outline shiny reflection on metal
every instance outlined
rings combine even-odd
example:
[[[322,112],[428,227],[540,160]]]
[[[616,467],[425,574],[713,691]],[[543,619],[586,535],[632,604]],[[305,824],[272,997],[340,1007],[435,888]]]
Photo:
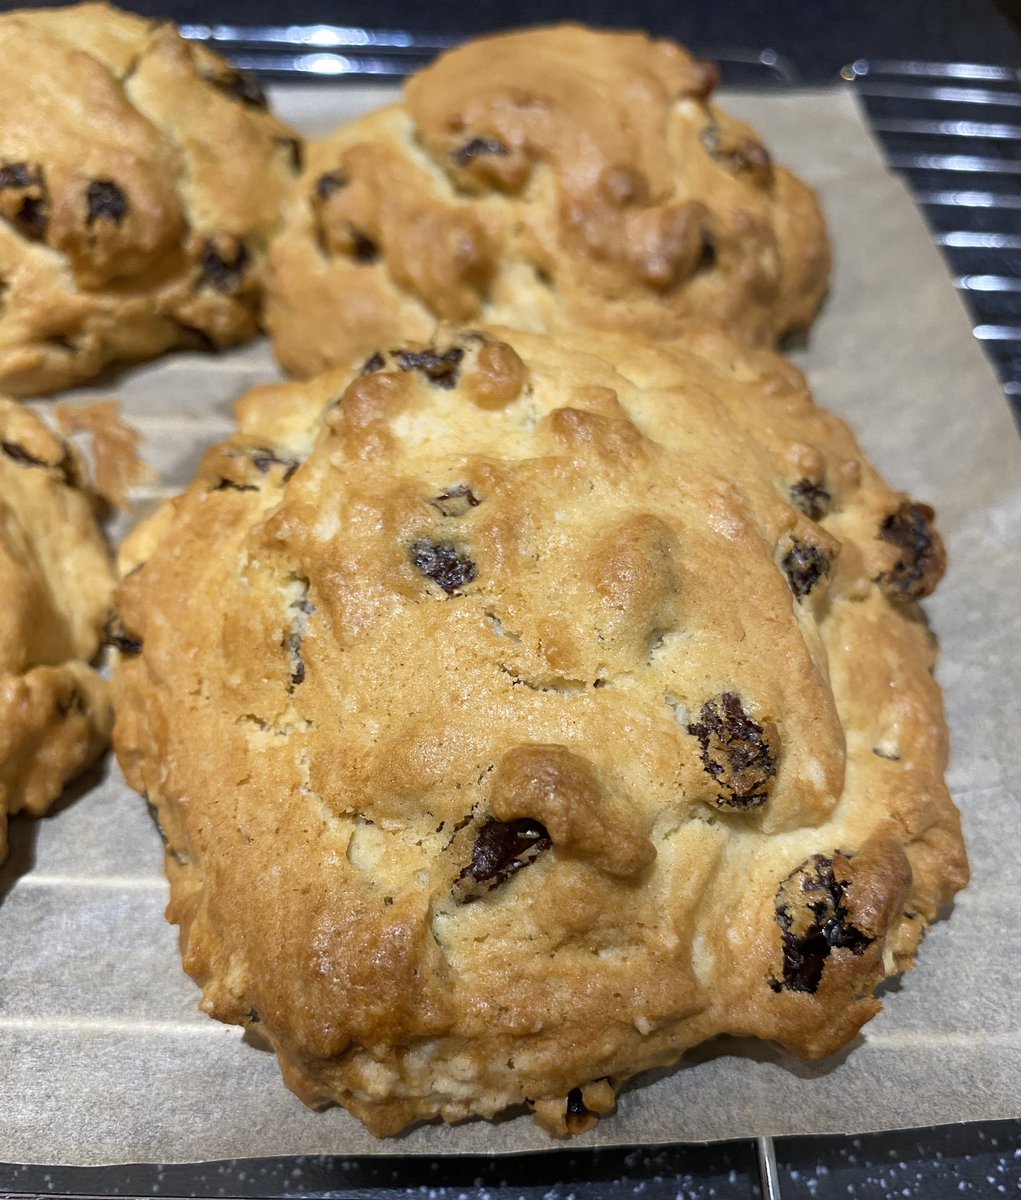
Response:
[[[977,339],[985,341],[1021,341],[1021,327],[1013,326],[986,324],[975,325],[973,332]]]
[[[965,120],[937,120],[893,118],[878,116],[872,118],[873,129],[881,133],[896,133],[971,138],[984,138],[1002,140],[1021,140],[1021,126],[1002,123],[977,122]]]
[[[772,1137],[764,1136],[756,1138],[758,1164],[763,1200],[781,1200],[779,1177],[774,1145]]]
[[[183,24],[180,28],[182,35],[189,40],[236,45],[266,45],[300,47],[355,49],[376,48],[398,51],[436,52],[460,43],[467,35],[441,35],[428,32],[336,26],[326,24],[273,26]]]
[[[985,64],[907,60],[874,60],[860,58],[841,69],[841,76],[848,80],[869,76],[886,75],[960,79],[980,81],[1006,81],[1016,83],[1021,79],[1021,72],[1014,68]]]
[[[324,52],[298,55],[260,55],[237,53],[229,55],[231,63],[243,70],[271,74],[300,75],[318,77],[379,77],[405,77],[428,62],[426,57],[420,59],[373,57],[358,55],[344,55]]]
[[[933,191],[917,190],[914,195],[918,203],[929,206],[938,207],[986,208],[1021,209],[1021,195],[1016,195],[978,191]]]
[[[954,280],[955,287],[961,290],[988,293],[1014,293],[1021,292],[1021,277],[988,274],[961,275]]]
[[[915,198],[918,203],[928,206],[941,207],[1021,209],[1021,194],[997,193],[974,190],[929,190],[916,189]]]
[[[801,77],[793,61],[773,49],[754,50],[732,46],[716,49],[699,50],[700,57],[720,64],[749,65],[764,68],[780,82],[788,86],[793,86],[801,82]]]
[[[884,81],[858,83],[857,91],[871,97],[949,103],[965,103],[1011,107],[1021,107],[1021,95],[1012,91],[983,88],[967,88],[925,85],[912,83],[896,83]]]
[[[1021,235],[995,232],[982,232],[966,230],[955,230],[935,234],[934,239],[938,245],[955,249],[1009,250],[1021,249]]]
[[[1021,174],[1021,162],[997,158],[990,158],[971,155],[945,154],[909,154],[892,152],[887,155],[887,164],[895,169],[930,170],[971,173]]]

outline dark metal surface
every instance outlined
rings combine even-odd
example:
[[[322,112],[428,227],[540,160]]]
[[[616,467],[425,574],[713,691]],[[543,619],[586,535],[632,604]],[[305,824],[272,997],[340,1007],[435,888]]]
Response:
[[[841,75],[855,87],[883,144],[889,165],[905,177],[946,257],[955,284],[971,308],[974,331],[994,364],[1017,419],[1021,422],[1021,70],[980,64],[860,59],[846,66]]]

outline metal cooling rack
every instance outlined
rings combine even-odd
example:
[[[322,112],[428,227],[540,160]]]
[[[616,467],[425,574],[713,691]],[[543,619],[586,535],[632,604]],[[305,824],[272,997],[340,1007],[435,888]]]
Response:
[[[974,332],[995,365],[1017,420],[1021,423],[1021,70],[982,64],[860,59],[843,68],[841,75],[854,86],[885,149],[889,166],[904,176],[946,256],[957,288],[963,293],[972,311]]]

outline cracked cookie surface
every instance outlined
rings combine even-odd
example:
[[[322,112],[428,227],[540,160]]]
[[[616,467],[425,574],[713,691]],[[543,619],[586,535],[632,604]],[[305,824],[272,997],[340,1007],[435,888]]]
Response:
[[[69,782],[94,762],[107,744],[112,722],[108,684],[88,665],[98,650],[114,583],[112,560],[96,519],[95,498],[85,485],[80,462],[73,449],[19,403],[0,396],[0,620],[0,861],[6,856],[7,815],[22,811],[41,816]]]
[[[827,287],[829,252],[823,219],[813,190],[771,158],[752,130],[710,102],[717,72],[673,43],[565,25],[480,39],[450,52],[407,84],[405,102],[353,122],[308,147],[307,166],[286,204],[283,224],[270,249],[267,320],[279,361],[292,373],[308,375],[372,350],[382,339],[430,338],[436,321],[484,321],[535,331],[579,324],[668,338],[693,325],[719,325],[750,343],[768,345],[811,324]]]
[[[173,347],[216,348],[244,342],[259,330],[263,254],[285,193],[300,165],[301,141],[270,113],[258,83],[199,46],[190,46],[169,22],[149,21],[99,3],[68,8],[24,10],[0,15],[0,97],[5,129],[0,167],[0,389],[19,395],[47,392],[95,376],[106,364],[149,359]]]
[[[930,635],[916,606],[920,577],[934,586],[943,552],[928,509],[887,488],[843,423],[815,406],[798,371],[769,351],[750,351],[721,333],[689,335],[669,349],[610,334],[543,336],[491,329],[441,337],[431,346],[386,341],[361,363],[308,381],[258,388],[239,403],[237,435],[209,452],[194,483],[128,539],[116,604],[121,638],[115,746],[129,782],[151,800],[168,843],[166,862],[185,961],[211,1016],[251,1028],[276,1049],[287,1084],[313,1106],[339,1101],[380,1135],[436,1115],[454,1121],[528,1102],[551,1133],[580,1132],[607,1111],[622,1081],[720,1033],[759,1036],[813,1058],[837,1051],[879,1009],[875,984],[910,966],[924,929],[968,875],[957,815],[943,783],[946,737]],[[887,536],[906,511],[912,536]]]

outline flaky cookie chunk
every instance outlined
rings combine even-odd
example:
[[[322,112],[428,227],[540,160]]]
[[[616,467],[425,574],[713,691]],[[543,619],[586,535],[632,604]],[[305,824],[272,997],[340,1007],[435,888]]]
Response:
[[[611,1106],[619,1083],[719,1033],[758,1035],[813,1058],[837,1051],[879,1008],[877,982],[910,966],[925,927],[968,876],[958,817],[942,779],[947,743],[931,637],[915,602],[935,586],[945,561],[930,509],[885,486],[842,421],[815,407],[799,372],[769,351],[749,352],[720,332],[689,337],[669,349],[610,334],[535,335],[495,329],[377,352],[363,367],[255,390],[240,402],[237,435],[207,454],[196,481],[128,541],[117,604],[129,654],[120,655],[115,746],[128,779],[157,809],[186,969],[202,985],[205,1011],[258,1032],[276,1049],[287,1084],[312,1106],[338,1101],[380,1135],[438,1115],[451,1122],[525,1102],[553,1134],[582,1131]]]
[[[283,196],[300,166],[301,144],[294,132],[271,114],[257,82],[202,48],[188,45],[171,23],[151,21],[97,3],[62,9],[26,10],[0,15],[0,106],[5,117],[0,173],[0,388],[21,395],[50,391],[93,376],[110,362],[148,359],[174,347],[222,347],[248,340],[259,330],[263,254]]]
[[[356,121],[309,148],[307,167],[292,192],[281,231],[271,246],[266,317],[278,358],[291,373],[309,375],[390,340],[430,338],[437,319],[459,322],[483,319],[534,332],[580,324],[670,338],[693,325],[717,324],[752,344],[772,344],[784,333],[809,326],[826,291],[830,252],[815,193],[789,171],[774,164],[752,130],[709,102],[717,71],[674,44],[635,33],[609,33],[567,25],[486,38],[452,51],[407,84],[405,102]]]
[[[112,723],[108,685],[88,665],[97,652],[113,589],[113,563],[96,519],[94,497],[86,486],[77,453],[37,417],[15,401],[0,396],[0,628],[0,862],[7,854],[7,815],[23,810],[40,816],[68,783],[96,760],[107,744]]]

